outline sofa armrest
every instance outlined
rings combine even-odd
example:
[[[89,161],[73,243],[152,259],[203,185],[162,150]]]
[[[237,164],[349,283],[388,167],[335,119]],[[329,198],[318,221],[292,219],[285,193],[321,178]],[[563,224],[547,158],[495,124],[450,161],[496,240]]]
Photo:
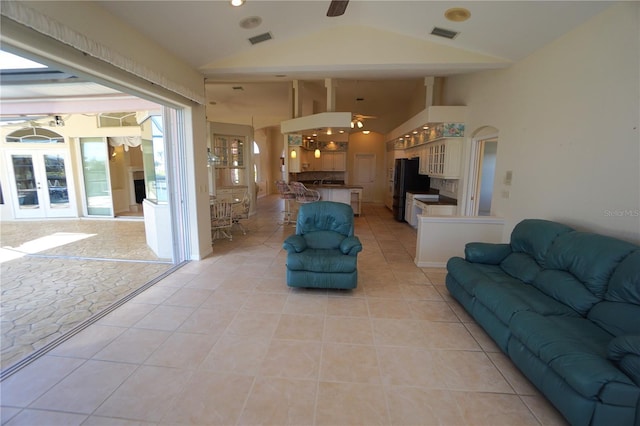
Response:
[[[283,248],[289,253],[298,253],[303,251],[307,248],[307,244],[305,239],[300,235],[291,235],[286,238],[283,244]]]
[[[362,245],[358,237],[354,236],[345,238],[340,245],[340,250],[343,254],[348,255],[355,256],[358,252],[362,251]]]
[[[621,370],[628,376],[638,385],[640,386],[640,335],[627,335],[623,336],[619,336],[611,340],[608,346],[607,357],[611,360],[616,362]]]
[[[510,244],[501,244],[489,243],[474,242],[465,244],[465,260],[472,263],[477,263],[497,265],[501,263],[512,251]]]

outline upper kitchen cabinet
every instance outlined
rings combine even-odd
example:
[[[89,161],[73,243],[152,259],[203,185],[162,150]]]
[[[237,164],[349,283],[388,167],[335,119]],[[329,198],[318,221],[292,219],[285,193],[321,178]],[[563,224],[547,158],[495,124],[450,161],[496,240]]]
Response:
[[[322,171],[346,171],[346,152],[325,152],[327,151],[321,153]]]
[[[462,138],[447,138],[426,144],[426,150],[421,160],[427,160],[422,162],[426,167],[428,176],[446,179],[459,179],[461,174],[461,162],[462,142]]]

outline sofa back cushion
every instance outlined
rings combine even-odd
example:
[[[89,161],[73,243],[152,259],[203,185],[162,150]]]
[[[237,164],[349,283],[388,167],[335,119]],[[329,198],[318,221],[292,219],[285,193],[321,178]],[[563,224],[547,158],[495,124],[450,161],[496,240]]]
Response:
[[[620,336],[631,334],[640,335],[640,248],[631,253],[617,266],[610,279],[603,301],[594,306],[589,313],[588,317],[593,321],[613,335]]]
[[[559,236],[574,230],[566,225],[551,221],[539,219],[525,219],[516,225],[512,232],[510,241],[513,252],[523,252],[533,257],[540,266],[544,267],[546,263],[545,259],[548,251],[554,240]]]
[[[535,258],[528,254],[523,252],[516,252],[508,255],[500,264],[501,269],[511,276],[516,278],[530,285],[541,270],[540,265],[536,262]]]
[[[546,268],[569,272],[589,290],[596,297],[602,299],[607,291],[607,286],[616,267],[630,254],[639,247],[630,243],[610,237],[586,232],[571,232],[559,236],[555,240],[548,252],[546,259]]]
[[[589,291],[571,272],[551,269],[547,269],[540,272],[535,278],[533,282],[534,286],[547,295],[557,300],[570,307],[581,315],[586,316],[590,309],[602,300]]]

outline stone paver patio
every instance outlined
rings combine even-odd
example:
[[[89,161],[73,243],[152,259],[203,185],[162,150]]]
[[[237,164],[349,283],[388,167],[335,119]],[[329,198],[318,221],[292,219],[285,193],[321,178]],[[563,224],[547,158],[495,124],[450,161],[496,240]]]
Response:
[[[0,290],[1,353],[0,366],[3,370],[50,343],[92,316],[169,270],[173,266],[170,259],[158,259],[146,244],[143,220],[103,220],[81,219],[76,220],[23,221],[3,222],[0,226]]]

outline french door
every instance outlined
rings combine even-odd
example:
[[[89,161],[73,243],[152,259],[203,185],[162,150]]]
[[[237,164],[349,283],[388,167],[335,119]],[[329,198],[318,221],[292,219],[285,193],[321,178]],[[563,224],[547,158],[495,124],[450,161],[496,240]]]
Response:
[[[65,151],[53,151],[39,151],[10,152],[8,162],[12,168],[11,179],[11,189],[13,200],[15,218],[38,218],[71,217],[77,216],[77,210],[75,201],[73,184],[68,157]]]

